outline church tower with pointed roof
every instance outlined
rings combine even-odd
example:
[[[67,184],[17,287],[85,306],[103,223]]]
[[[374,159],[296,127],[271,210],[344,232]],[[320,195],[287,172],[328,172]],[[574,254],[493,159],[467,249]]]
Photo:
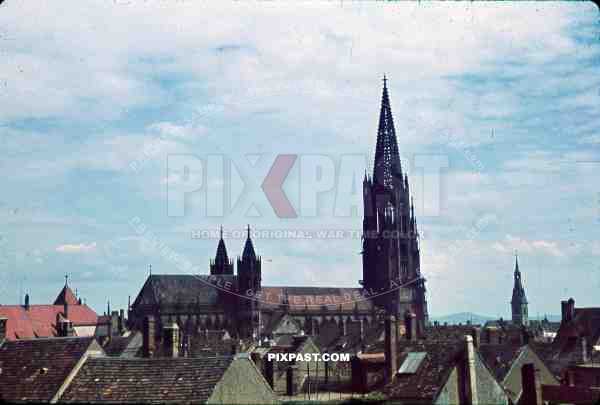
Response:
[[[420,332],[424,329],[428,318],[425,294],[425,280],[421,275],[417,225],[409,189],[408,176],[403,174],[387,85],[387,80],[384,76],[384,81],[372,177],[365,174],[363,185],[364,216],[363,223],[363,273],[362,286],[373,298],[376,305],[401,318],[407,311],[415,314]]]
[[[518,262],[518,256],[515,256],[514,283],[511,302],[512,318],[512,322],[517,325],[528,326],[528,303],[523,284]]]
[[[237,264],[237,274],[239,294],[239,304],[238,322],[240,326],[239,332],[242,337],[259,337],[259,331],[260,313],[259,303],[256,298],[258,293],[261,289],[261,257],[257,256],[252,242],[250,226],[248,224],[247,233],[247,237],[241,257],[238,257]]]
[[[79,305],[79,301],[78,299],[71,289],[68,284],[68,277],[69,276],[65,275],[65,285],[56,298],[53,305]]]
[[[210,275],[234,275],[233,265],[233,261],[228,258],[227,250],[225,244],[223,237],[223,230],[221,226],[220,233],[220,238],[214,260],[211,260],[210,267]]]

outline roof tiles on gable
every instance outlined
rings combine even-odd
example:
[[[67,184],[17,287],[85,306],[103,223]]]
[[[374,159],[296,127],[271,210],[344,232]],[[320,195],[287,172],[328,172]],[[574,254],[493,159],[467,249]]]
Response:
[[[151,359],[95,358],[89,359],[83,366],[60,399],[64,403],[99,403],[103,402],[116,403],[174,403],[203,404],[210,398],[215,387],[221,379],[233,360],[233,356],[221,356],[219,357],[187,358],[155,358]]]
[[[65,303],[69,305],[78,305],[78,299],[68,285],[65,285],[55,300],[53,304],[54,305],[64,305]]]
[[[0,392],[4,401],[13,402],[27,401],[32,402],[49,402],[57,392],[69,374],[95,340],[91,337],[85,338],[58,338],[6,341],[0,348]]]
[[[402,365],[410,353],[426,353],[414,373],[397,375],[393,382],[386,385],[382,391],[391,399],[399,399],[410,401],[432,400],[436,398],[439,392],[443,387],[456,364],[461,361],[464,354],[464,345],[458,342],[421,342],[417,343],[405,342],[400,342],[398,346],[398,366]]]
[[[480,352],[486,364],[491,370],[498,381],[502,382],[510,370],[513,363],[524,350],[526,346],[516,345],[508,343],[509,344],[482,344],[479,349]]]

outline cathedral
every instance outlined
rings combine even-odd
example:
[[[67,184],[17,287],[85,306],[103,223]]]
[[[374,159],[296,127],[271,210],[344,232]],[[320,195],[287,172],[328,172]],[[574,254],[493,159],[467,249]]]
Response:
[[[281,333],[314,335],[325,346],[337,339],[352,336],[358,341],[363,341],[370,334],[380,332],[384,315],[395,315],[405,327],[422,334],[428,321],[425,281],[421,274],[418,231],[407,176],[402,169],[386,78],[384,80],[372,175],[364,176],[363,187],[364,212],[362,246],[362,277],[356,288],[324,287],[267,286],[262,284],[261,257],[256,253],[249,226],[246,242],[240,256],[234,261],[230,256],[221,233],[214,259],[210,262],[208,274],[150,275],[129,310],[130,327],[140,330],[144,327],[144,320],[151,316],[156,324],[156,334],[160,335],[163,326],[175,322],[180,329],[182,346],[195,334],[209,330],[224,330],[234,337],[258,341]]]

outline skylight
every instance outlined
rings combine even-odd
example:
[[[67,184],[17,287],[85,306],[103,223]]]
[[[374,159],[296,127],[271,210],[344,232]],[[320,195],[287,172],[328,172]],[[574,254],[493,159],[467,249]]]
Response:
[[[400,367],[398,371],[399,374],[415,374],[422,362],[425,358],[427,354],[426,352],[412,352],[408,353],[406,358]]]

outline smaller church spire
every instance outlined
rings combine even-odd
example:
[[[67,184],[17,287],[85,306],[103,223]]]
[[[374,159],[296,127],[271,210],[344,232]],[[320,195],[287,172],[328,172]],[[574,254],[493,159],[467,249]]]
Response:
[[[220,230],[220,237],[215,257],[215,263],[221,264],[225,264],[229,263],[229,261],[225,244],[223,237],[223,228],[221,225]]]
[[[255,252],[251,238],[251,231],[249,223],[247,226],[247,238],[242,255],[242,259],[251,258],[256,258],[256,256]]]
[[[514,283],[511,302],[512,316],[513,322],[520,325],[528,325],[528,303],[525,292],[519,267],[517,251],[515,254]]]

